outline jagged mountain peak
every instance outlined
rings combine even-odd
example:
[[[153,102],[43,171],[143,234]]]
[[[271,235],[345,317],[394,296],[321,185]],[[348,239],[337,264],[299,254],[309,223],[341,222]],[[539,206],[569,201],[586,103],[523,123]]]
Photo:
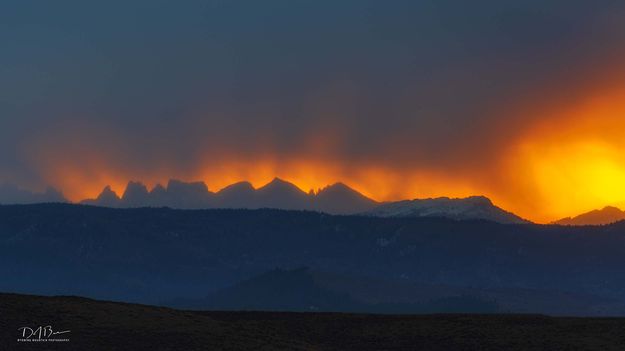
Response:
[[[251,183],[247,181],[241,181],[229,185],[221,189],[218,193],[225,193],[233,191],[244,191],[253,192],[255,189]]]
[[[355,214],[373,209],[378,203],[355,190],[343,183],[337,182],[320,190],[315,196],[316,204],[319,209],[329,209],[332,213],[345,214]]]
[[[107,186],[97,199],[82,202],[101,206],[120,207],[162,207],[199,209],[204,208],[271,208],[297,210],[311,210],[335,214],[359,214],[382,217],[445,217],[455,219],[484,219],[504,223],[528,223],[525,220],[494,205],[490,199],[484,196],[472,196],[465,198],[453,198],[445,197],[408,200],[385,203],[379,203],[369,198],[342,182],[336,182],[321,189],[316,193],[307,193],[292,183],[277,177],[256,190],[250,182],[244,181],[238,182],[225,187],[216,193],[210,192],[204,182],[186,182],[175,179],[168,180],[166,188],[159,184],[150,191],[139,181],[130,181],[121,199]]]
[[[294,184],[290,182],[284,180],[277,177],[276,176],[273,180],[256,190],[262,192],[269,191],[284,190],[288,190],[293,191],[300,192],[305,194],[305,192]]]
[[[112,190],[110,185],[106,185],[96,199],[100,200],[109,199],[114,199],[118,200],[120,199],[116,192]]]
[[[123,200],[127,206],[132,207],[143,207],[149,205],[149,193],[147,187],[143,183],[136,181],[130,181],[127,185],[125,190],[121,198],[122,202]]]
[[[330,192],[336,192],[340,191],[349,192],[358,192],[353,189],[345,184],[341,182],[337,182],[323,188],[318,191],[318,194]]]
[[[141,182],[135,181],[129,181],[127,185],[123,195],[122,194],[122,198],[126,198],[130,195],[131,196],[135,194],[143,194],[147,195],[148,194],[148,190],[146,186]]]
[[[241,181],[227,186],[218,191],[216,195],[217,197],[217,206],[229,208],[257,208],[256,191],[251,182]]]
[[[198,191],[204,193],[209,193],[208,187],[203,181],[187,182],[182,181],[177,179],[169,179],[167,186],[167,192],[184,191]]]
[[[156,184],[150,192],[151,193],[157,193],[166,192],[166,191],[165,187],[162,184],[158,183],[160,184]]]
[[[100,206],[107,207],[119,207],[121,204],[121,200],[117,193],[111,189],[110,185],[106,185],[97,197],[96,199],[85,199],[79,203],[90,205]]]
[[[291,183],[275,177],[271,182],[256,190],[255,195],[256,207],[261,207],[287,209],[308,210],[313,209],[312,197],[295,185]]]
[[[321,197],[325,196],[338,195],[357,196],[361,197],[366,198],[374,202],[374,201],[366,197],[366,196],[342,182],[337,182],[333,184],[320,189],[315,196]]]
[[[127,183],[126,189],[131,188],[145,188],[147,191],[147,187],[140,181],[132,181],[132,180]]]

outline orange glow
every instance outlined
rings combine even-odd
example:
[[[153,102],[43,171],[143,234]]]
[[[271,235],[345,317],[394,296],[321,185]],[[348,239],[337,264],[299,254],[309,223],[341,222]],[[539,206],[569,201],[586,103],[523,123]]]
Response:
[[[277,177],[290,181],[305,191],[315,190],[340,181],[369,197],[381,201],[444,196],[457,197],[484,195],[492,199],[496,205],[536,222],[544,223],[609,205],[623,205],[625,201],[625,103],[625,91],[598,98],[590,98],[566,109],[547,114],[543,120],[521,131],[517,137],[501,148],[499,158],[487,167],[465,168],[458,172],[425,168],[417,169],[396,169],[367,164],[351,164],[343,160],[308,157],[297,160],[267,156],[250,159],[234,156],[202,162],[194,169],[182,171],[166,166],[149,170],[134,170],[115,166],[115,156],[88,154],[79,158],[48,157],[49,164],[42,162],[46,181],[60,189],[72,201],[96,197],[106,184],[121,196],[129,180],[140,180],[150,188],[159,183],[165,185],[170,178],[186,181],[204,181],[212,192],[233,183],[248,180],[257,188]]]
[[[180,179],[186,181],[205,181],[210,191],[217,191],[228,185],[241,181],[250,181],[256,189],[271,181],[275,176],[291,182],[306,192],[311,190],[316,191],[328,185],[341,181],[367,196],[382,201],[419,197],[452,196],[468,196],[474,194],[467,186],[461,185],[450,179],[445,180],[443,176],[424,172],[415,172],[411,174],[373,167],[364,167],[357,170],[347,170],[341,167],[339,162],[305,161],[282,161],[278,163],[274,160],[254,160],[256,161],[223,162],[218,165],[199,170],[191,174],[161,173],[164,175],[135,174],[131,177],[125,176],[123,172],[107,171],[107,168],[88,168],[84,165],[76,166],[55,167],[48,178],[61,189],[65,189],[64,194],[72,201],[79,201],[83,199],[96,197],[107,184],[121,196],[129,179],[140,180],[150,188],[159,183],[165,185],[170,178]]]
[[[516,110],[515,116],[496,119],[500,124],[486,127],[482,135],[489,136],[505,130],[505,138],[491,145],[487,157],[478,153],[450,162],[441,162],[434,166],[426,163],[415,166],[385,164],[379,159],[354,161],[341,156],[340,145],[342,130],[320,125],[309,140],[302,140],[304,152],[296,157],[289,153],[272,152],[270,145],[258,145],[258,155],[244,155],[233,148],[211,153],[185,163],[186,168],[173,164],[177,155],[163,155],[161,164],[135,164],[124,158],[125,143],[106,139],[106,145],[114,145],[109,149],[103,150],[92,147],[88,136],[78,140],[82,145],[67,144],[39,147],[32,153],[31,164],[46,182],[62,191],[72,201],[96,197],[107,184],[121,196],[129,179],[141,181],[150,189],[159,183],[165,185],[170,178],[188,181],[204,181],[212,192],[239,181],[249,181],[257,188],[278,177],[293,183],[305,191],[316,190],[339,181],[376,200],[383,201],[444,196],[457,197],[484,195],[492,199],[496,205],[533,221],[544,223],[609,205],[624,206],[625,199],[625,89],[606,84],[588,84],[594,89],[586,88],[569,101],[545,102],[535,95],[518,107],[507,106],[500,114]],[[398,147],[399,152],[409,153],[404,147]],[[612,82],[622,76],[609,77]],[[113,130],[102,135],[115,135]]]
[[[508,155],[510,159],[507,165],[509,177],[513,178],[513,186],[523,185],[527,192],[531,192],[537,207],[521,208],[520,203],[516,205],[510,204],[509,208],[538,221],[547,222],[555,219],[578,214],[609,205],[622,205],[625,200],[625,103],[625,90],[611,90],[608,95],[605,91],[574,103],[569,107],[527,130]]]

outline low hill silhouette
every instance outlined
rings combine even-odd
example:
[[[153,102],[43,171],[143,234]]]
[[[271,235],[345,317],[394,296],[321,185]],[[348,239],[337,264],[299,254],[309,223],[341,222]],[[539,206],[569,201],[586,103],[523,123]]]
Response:
[[[162,302],[165,305],[177,308],[201,310],[229,310],[345,312],[408,314],[419,313],[498,313],[509,311],[525,313],[545,313],[555,315],[592,315],[602,306],[613,306],[615,314],[618,309],[625,312],[625,304],[620,304],[612,300],[589,295],[532,289],[514,288],[502,289],[463,287],[438,284],[426,284],[397,279],[365,277],[351,274],[326,272],[305,267],[293,269],[274,269],[241,281],[197,299],[180,299]]]
[[[603,225],[625,220],[625,211],[623,211],[618,208],[610,206],[607,206],[600,210],[595,210],[573,217],[567,217],[554,222],[554,224],[565,225]]]

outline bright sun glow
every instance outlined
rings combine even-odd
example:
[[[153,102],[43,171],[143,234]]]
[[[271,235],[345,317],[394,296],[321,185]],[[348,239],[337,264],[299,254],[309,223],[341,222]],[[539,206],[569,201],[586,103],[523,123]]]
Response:
[[[625,199],[625,117],[624,92],[605,94],[578,104],[559,114],[556,118],[551,118],[529,130],[525,137],[517,146],[513,170],[526,179],[528,191],[535,191],[540,205],[528,217],[538,221],[547,222],[555,219],[573,215],[610,205],[622,206]],[[524,209],[516,209],[523,214],[529,213]]]
[[[528,162],[529,172],[535,183],[535,190],[543,200],[545,206],[542,220],[557,218],[598,208],[611,204],[617,204],[625,199],[625,163],[619,160],[620,156],[611,146],[599,143],[581,143],[558,145],[526,145],[523,151]]]
[[[534,112],[525,110],[524,115],[545,115],[541,122],[531,118],[507,144],[497,149],[494,157],[476,165],[463,165],[461,160],[455,167],[447,169],[425,164],[414,167],[384,167],[378,164],[304,155],[296,159],[282,155],[264,154],[246,158],[226,151],[218,158],[199,159],[194,167],[181,169],[165,164],[151,169],[129,168],[122,162],[116,162],[119,155],[96,150],[57,154],[41,153],[35,163],[48,183],[58,188],[72,201],[96,197],[105,185],[110,185],[120,196],[129,180],[143,181],[150,189],[158,183],[165,185],[170,178],[186,181],[204,181],[211,191],[217,191],[230,184],[246,180],[259,187],[278,177],[293,183],[305,191],[316,190],[337,182],[342,182],[369,197],[381,201],[444,196],[457,197],[485,194],[497,205],[535,222],[546,223],[609,205],[623,207],[625,202],[625,90],[614,89],[593,94],[583,101],[574,101],[565,107],[536,108]]]

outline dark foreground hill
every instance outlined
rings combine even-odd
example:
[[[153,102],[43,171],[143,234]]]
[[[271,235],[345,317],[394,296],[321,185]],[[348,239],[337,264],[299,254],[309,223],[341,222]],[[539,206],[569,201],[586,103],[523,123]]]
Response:
[[[58,350],[272,350],[441,350],[621,350],[625,342],[625,319],[609,318],[558,318],[535,315],[391,315],[315,313],[245,312],[213,312],[185,311],[150,306],[108,302],[72,297],[43,297],[26,295],[0,294],[0,349],[7,350],[33,349]],[[22,335],[21,327],[35,328],[49,325],[53,331],[71,331],[51,337],[68,340],[61,342],[18,342]]]

